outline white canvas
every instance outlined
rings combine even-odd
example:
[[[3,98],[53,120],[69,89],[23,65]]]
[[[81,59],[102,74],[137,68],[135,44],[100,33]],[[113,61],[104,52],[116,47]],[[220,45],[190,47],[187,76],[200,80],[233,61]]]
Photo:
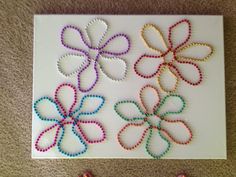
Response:
[[[104,96],[106,100],[102,110],[92,117],[101,122],[106,130],[107,137],[104,142],[89,145],[87,152],[75,158],[132,158],[141,159],[152,158],[145,152],[145,143],[142,143],[137,149],[130,151],[123,149],[119,144],[117,140],[117,133],[127,122],[121,119],[116,113],[113,108],[115,103],[122,100],[133,100],[140,102],[138,98],[139,90],[146,84],[151,84],[155,86],[160,90],[155,77],[151,79],[145,79],[140,77],[134,72],[133,65],[140,55],[148,51],[143,42],[140,36],[140,31],[144,24],[151,23],[160,27],[166,38],[168,27],[181,19],[187,18],[191,21],[193,33],[190,40],[198,42],[202,42],[210,44],[214,47],[214,53],[208,61],[198,63],[203,73],[203,81],[199,86],[193,87],[181,81],[180,81],[177,93],[183,96],[187,103],[187,107],[181,115],[181,118],[186,121],[193,131],[193,138],[190,144],[186,145],[182,145],[172,144],[170,151],[162,158],[167,159],[226,159],[226,124],[225,107],[224,62],[223,21],[223,16],[162,15],[34,15],[34,51],[33,74],[33,102],[43,96],[48,96],[53,97],[55,90],[60,83],[65,82],[73,83],[77,87],[77,78],[75,77],[69,79],[60,74],[57,69],[57,60],[63,55],[69,52],[61,43],[60,33],[63,27],[70,24],[75,25],[83,31],[88,22],[95,18],[101,18],[108,22],[109,28],[108,37],[120,32],[128,35],[131,40],[131,50],[122,57],[128,64],[128,72],[125,80],[118,82],[111,81],[105,77],[100,73],[100,78],[97,85],[89,94],[98,94]],[[69,158],[59,152],[56,147],[46,152],[39,152],[34,148],[35,141],[40,132],[46,128],[48,124],[39,119],[33,109],[32,114],[32,158]],[[78,91],[80,100],[83,94]],[[165,94],[160,91],[162,98]]]

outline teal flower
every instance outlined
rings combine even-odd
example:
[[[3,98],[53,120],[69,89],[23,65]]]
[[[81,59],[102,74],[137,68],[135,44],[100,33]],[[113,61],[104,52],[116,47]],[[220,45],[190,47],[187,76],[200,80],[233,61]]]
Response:
[[[97,113],[101,109],[104,104],[105,100],[103,96],[97,95],[84,95],[81,100],[77,106],[77,94],[76,87],[71,84],[64,83],[59,85],[55,92],[55,99],[46,96],[42,97],[35,101],[33,108],[38,118],[47,123],[54,123],[50,126],[49,126],[40,133],[35,142],[35,149],[41,152],[45,152],[56,146],[59,152],[67,156],[72,157],[78,156],[86,152],[88,148],[88,144],[101,142],[105,140],[105,132],[103,126],[98,121],[94,120],[81,119],[81,117],[85,117],[93,115]],[[100,133],[99,138],[92,139],[87,135],[85,130],[88,124],[91,129],[91,126],[98,128]],[[60,93],[65,87],[69,88],[73,93],[71,97],[67,95]],[[70,102],[68,108],[66,110],[66,100]],[[70,143],[67,143],[67,138],[70,138]],[[64,96],[65,100],[58,97],[60,96]],[[95,102],[99,102],[97,106]],[[49,141],[49,145],[45,146]]]

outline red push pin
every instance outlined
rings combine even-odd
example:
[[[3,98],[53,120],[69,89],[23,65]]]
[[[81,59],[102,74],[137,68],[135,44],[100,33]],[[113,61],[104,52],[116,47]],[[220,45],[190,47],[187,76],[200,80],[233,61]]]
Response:
[[[77,177],[93,177],[93,175],[89,172],[86,172],[82,175]],[[184,173],[181,173],[176,176],[178,177],[186,177],[188,176]]]
[[[188,176],[184,173],[181,173],[176,176],[178,177],[186,177]]]
[[[90,172],[86,172],[82,175],[78,176],[79,177],[93,177],[93,176]]]

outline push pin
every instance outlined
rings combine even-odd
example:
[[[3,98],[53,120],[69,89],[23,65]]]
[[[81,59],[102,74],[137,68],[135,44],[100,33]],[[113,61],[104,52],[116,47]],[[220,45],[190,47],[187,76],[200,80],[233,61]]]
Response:
[[[178,177],[186,177],[188,176],[184,173],[181,173],[176,176]]]
[[[78,176],[79,177],[94,177],[90,172],[86,172],[82,175]]]

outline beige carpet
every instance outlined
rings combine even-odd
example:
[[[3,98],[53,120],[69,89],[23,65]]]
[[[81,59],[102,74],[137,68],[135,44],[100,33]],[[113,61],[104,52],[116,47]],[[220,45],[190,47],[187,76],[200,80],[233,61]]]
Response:
[[[0,177],[34,177],[38,176],[43,177],[76,177],[83,171],[90,168],[97,177],[174,177],[175,174],[183,170],[187,172],[190,177],[231,177],[236,176],[236,1],[232,0],[198,0],[194,1],[160,0],[155,1],[141,0],[115,0],[111,1],[105,0],[47,0],[41,1],[31,0],[0,0],[0,108]],[[227,132],[228,160],[31,160],[31,108],[32,86],[32,66],[33,34],[33,14],[55,14],[53,13],[87,14],[101,13],[104,14],[222,14],[226,17],[224,18],[225,36],[226,76],[227,116]]]

